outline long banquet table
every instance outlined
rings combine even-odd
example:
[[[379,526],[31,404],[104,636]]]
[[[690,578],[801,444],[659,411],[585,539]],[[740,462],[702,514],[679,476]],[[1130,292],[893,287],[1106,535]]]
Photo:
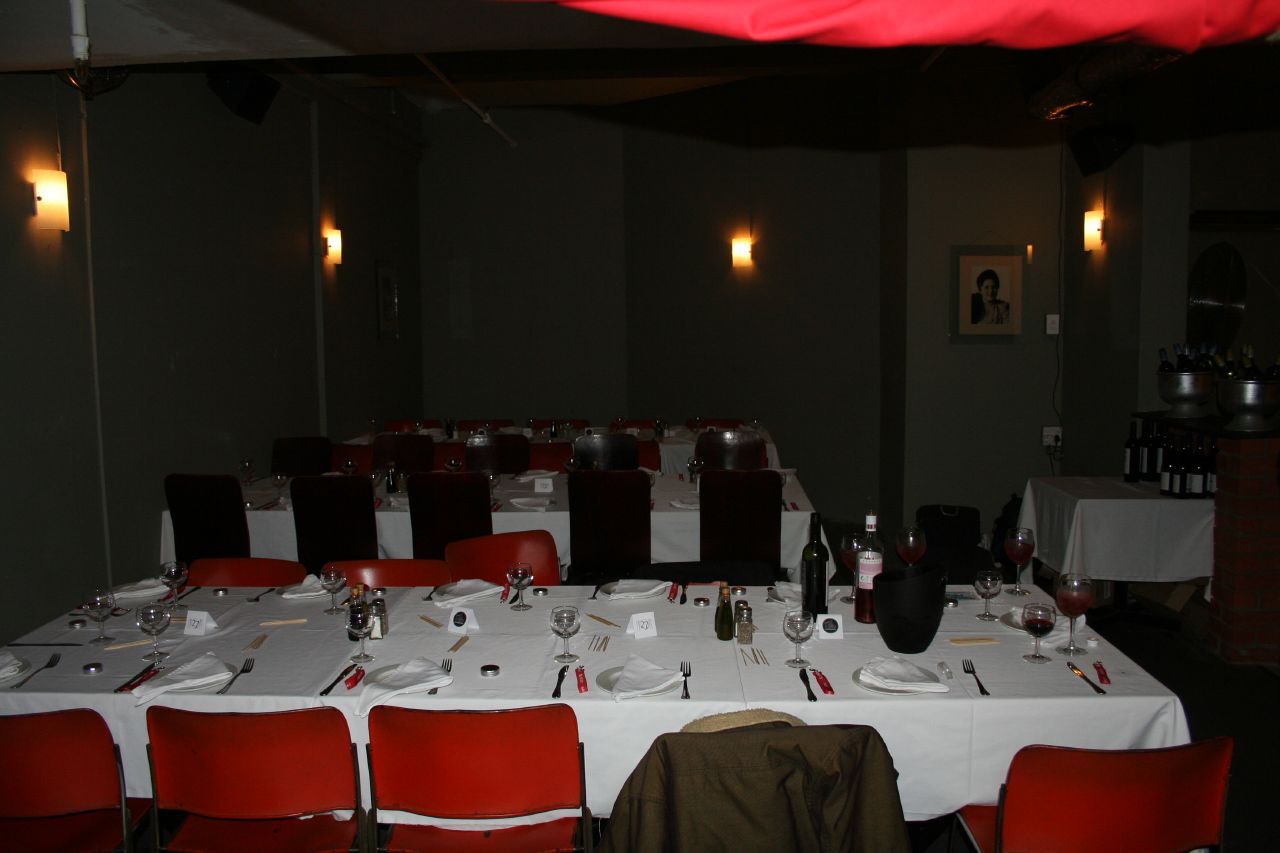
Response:
[[[588,798],[593,814],[608,816],[621,785],[654,738],[706,714],[765,707],[794,714],[810,724],[857,723],[876,726],[893,755],[906,817],[915,820],[946,814],[969,802],[994,802],[1013,754],[1025,744],[1042,743],[1101,748],[1152,748],[1188,742],[1187,724],[1179,699],[1104,639],[1083,664],[1104,660],[1113,682],[1106,695],[1095,695],[1055,654],[1053,664],[1036,666],[1020,660],[1032,641],[1002,624],[977,622],[978,602],[969,598],[945,613],[939,634],[926,652],[906,657],[931,671],[944,660],[956,674],[948,693],[891,696],[868,692],[851,681],[855,669],[886,650],[875,627],[856,623],[846,614],[844,639],[810,640],[804,654],[831,679],[836,694],[809,702],[795,671],[784,664],[794,648],[779,632],[784,605],[766,600],[764,588],[747,589],[758,629],[754,645],[766,653],[769,666],[746,662],[736,642],[721,642],[713,635],[713,608],[694,607],[693,598],[712,595],[712,587],[691,586],[686,606],[659,597],[626,601],[588,600],[591,589],[565,586],[530,600],[534,608],[518,614],[493,598],[473,605],[481,630],[454,653],[446,651],[459,637],[418,618],[421,613],[447,624],[448,609],[422,600],[425,589],[389,589],[391,633],[368,646],[376,658],[369,672],[419,656],[453,659],[454,683],[433,696],[421,693],[397,698],[394,704],[427,709],[492,709],[548,703],[559,665],[552,660],[561,642],[547,628],[550,608],[566,602],[625,627],[631,613],[654,611],[659,636],[639,640],[584,616],[582,632],[571,643],[585,665],[590,690],[580,696],[570,674],[562,699],[574,709],[585,748]],[[368,719],[354,714],[362,687],[320,698],[318,691],[341,671],[353,649],[340,617],[323,614],[329,599],[286,600],[271,593],[255,604],[246,599],[259,590],[232,589],[225,597],[197,588],[182,603],[215,615],[219,628],[207,637],[188,637],[172,626],[161,638],[174,667],[210,650],[233,667],[252,654],[257,666],[222,697],[211,692],[166,693],[155,703],[201,711],[267,711],[330,705],[345,713],[362,761]],[[63,652],[59,666],[37,674],[22,690],[0,689],[0,713],[23,713],[75,707],[90,707],[103,714],[122,750],[128,791],[135,797],[149,794],[144,705],[112,690],[142,668],[142,646],[112,651],[85,645],[61,648],[15,647],[11,651],[39,665],[51,651]],[[632,652],[672,669],[691,661],[690,701],[672,693],[616,703],[595,681],[603,670],[622,665]],[[25,643],[85,642],[93,628],[71,629],[62,617],[22,638]],[[118,642],[143,638],[129,615],[109,619],[108,631]],[[992,695],[984,698],[960,664],[969,657]],[[993,637],[992,645],[957,646],[952,639]],[[596,634],[611,637],[605,652],[589,650]],[[263,621],[305,618],[305,623],[264,628]],[[481,664],[500,664],[499,677],[481,677]],[[101,661],[101,674],[83,674],[83,664]],[[850,614],[851,607],[832,601],[832,612]],[[266,641],[250,653],[248,643],[265,633]],[[1060,788],[1063,780],[1046,780],[1047,790]],[[514,743],[511,760],[519,761],[519,743]]]

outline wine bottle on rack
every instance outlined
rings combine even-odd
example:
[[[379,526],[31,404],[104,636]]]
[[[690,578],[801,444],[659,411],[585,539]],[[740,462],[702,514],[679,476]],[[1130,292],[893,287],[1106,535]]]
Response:
[[[1190,372],[1194,371],[1194,364],[1185,345],[1175,344],[1174,347],[1177,360],[1175,369],[1179,372]]]
[[[1128,438],[1124,445],[1123,456],[1123,478],[1125,482],[1138,482],[1145,458],[1145,454],[1140,452],[1139,441],[1137,435],[1137,423],[1131,420]]]
[[[1140,459],[1139,476],[1142,481],[1154,482],[1159,480],[1159,468],[1157,454],[1157,442],[1156,425],[1147,419],[1143,421],[1143,434],[1139,441],[1139,449]]]
[[[1186,498],[1186,445],[1183,438],[1179,438],[1174,447],[1170,463],[1170,493],[1173,498]]]
[[[1202,448],[1202,437],[1198,435],[1189,447],[1189,451],[1187,455],[1185,479],[1185,497],[1200,499],[1205,497],[1205,459]]]
[[[857,560],[857,586],[855,600],[855,618],[859,623],[875,623],[875,614],[873,594],[875,577],[883,570],[883,546],[877,531],[878,519],[874,509],[868,511],[865,517],[865,530]]]
[[[1173,449],[1170,444],[1161,455],[1159,483],[1160,483],[1159,490],[1161,495],[1166,496],[1172,496],[1172,463],[1174,456]]]
[[[1262,374],[1254,361],[1255,351],[1252,345],[1246,345],[1244,349],[1244,355],[1242,359],[1243,365],[1243,369],[1240,378],[1250,381],[1255,381],[1262,378]]]
[[[1205,497],[1212,498],[1216,495],[1217,487],[1217,477],[1216,462],[1217,450],[1216,439],[1209,438],[1209,447],[1206,454]]]
[[[802,552],[801,571],[803,609],[810,612],[816,617],[827,612],[827,589],[829,552],[822,541],[820,515],[816,512],[810,514],[809,540]]]

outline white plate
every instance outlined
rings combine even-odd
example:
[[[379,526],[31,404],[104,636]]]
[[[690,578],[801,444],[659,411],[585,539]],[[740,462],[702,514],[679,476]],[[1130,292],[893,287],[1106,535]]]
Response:
[[[4,683],[10,681],[15,680],[27,673],[31,670],[31,666],[30,662],[22,658],[16,658],[19,665],[17,669],[10,673],[0,678],[0,683]]]
[[[1013,614],[1011,611],[1007,611],[1000,616],[998,621],[1009,628],[1020,633],[1026,633],[1025,629],[1013,621]]]
[[[431,594],[433,603],[439,604],[448,602],[462,584],[475,585],[475,579],[465,579],[459,581],[447,583],[435,588],[434,592]],[[503,588],[496,585],[487,589],[479,589],[469,588],[457,594],[461,596],[500,594]]]
[[[866,691],[883,695],[899,696],[914,695],[925,695],[933,691],[925,691],[906,689],[895,689],[878,687],[867,684],[860,681],[859,676],[862,668],[860,667],[853,671],[852,677],[855,684]],[[924,670],[925,674],[934,682],[938,682],[937,676],[930,672]]]
[[[522,497],[509,499],[512,505],[525,510],[540,511],[544,511],[551,506],[554,502],[553,498],[539,497]]]
[[[596,678],[596,682],[599,687],[611,695],[614,693],[614,688],[623,671],[624,666],[617,666],[605,670],[599,673]],[[633,698],[644,698],[648,696],[664,695],[681,687],[682,681],[677,681],[658,692],[635,697]]]

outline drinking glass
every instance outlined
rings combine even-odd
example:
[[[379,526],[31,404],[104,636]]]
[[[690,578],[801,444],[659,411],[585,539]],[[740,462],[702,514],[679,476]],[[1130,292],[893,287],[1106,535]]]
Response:
[[[179,604],[176,600],[178,591],[185,583],[189,574],[187,564],[181,561],[170,561],[162,564],[161,571],[159,578],[169,590],[169,598],[168,605],[171,610],[185,609],[185,605]]]
[[[323,612],[333,615],[342,614],[345,610],[336,603],[336,593],[346,585],[345,573],[333,567],[325,566],[322,570],[320,577],[321,585],[331,596],[331,606]]]
[[[352,476],[357,473],[358,466],[354,459],[347,457],[341,464],[340,469],[343,474],[348,476]]]
[[[789,666],[796,668],[808,667],[811,663],[802,657],[802,644],[811,637],[814,629],[813,615],[809,612],[801,610],[792,610],[785,613],[783,620],[783,631],[785,636],[795,644],[796,650],[795,657],[784,662]]]
[[[462,464],[458,458],[454,457],[449,457],[445,463],[445,469],[450,472],[457,472],[461,470]]]
[[[849,594],[841,597],[840,602],[848,604],[854,604],[857,585],[857,556],[861,548],[861,535],[857,533],[843,535],[839,548],[839,556],[842,562],[851,574],[851,584]]]
[[[369,602],[362,600],[353,600],[348,608],[347,621],[348,634],[359,637],[360,643],[359,652],[351,657],[350,660],[357,663],[364,663],[374,660],[374,656],[367,654],[365,650],[365,642],[372,628],[373,616]]]
[[[557,662],[567,664],[578,660],[579,656],[569,652],[569,639],[580,631],[580,617],[579,610],[572,606],[558,606],[551,611],[550,622],[553,633],[562,638],[564,642],[564,652],[554,657]]]
[[[108,590],[96,589],[81,606],[81,607],[91,619],[99,624],[99,635],[89,642],[93,644],[105,644],[111,642],[114,638],[105,635],[105,623],[115,606],[115,600],[113,594]]]
[[[1009,595],[1030,595],[1030,591],[1021,587],[1020,582],[1021,575],[1026,565],[1030,561],[1035,549],[1035,543],[1034,532],[1027,528],[1010,528],[1007,533],[1004,543],[1005,555],[1016,564],[1015,585],[1006,591]]]
[[[914,566],[924,557],[927,547],[927,543],[924,530],[917,525],[910,525],[899,530],[896,540],[896,549],[898,555],[908,567]]]
[[[487,474],[491,503],[497,499],[496,493],[501,479],[501,474],[497,471],[489,471]]]
[[[1051,659],[1040,654],[1040,640],[1052,632],[1056,622],[1056,611],[1052,605],[1034,603],[1026,605],[1023,609],[1022,622],[1024,628],[1035,640],[1035,650],[1033,654],[1023,655],[1023,659],[1031,663],[1042,664],[1049,663]]]
[[[254,473],[254,461],[250,458],[242,458],[239,463],[239,471],[241,483],[247,485],[252,482]]]
[[[1070,618],[1069,643],[1065,646],[1056,650],[1067,657],[1087,655],[1087,650],[1075,644],[1074,633],[1076,618],[1089,610],[1095,601],[1092,579],[1087,574],[1067,573],[1059,576],[1056,586],[1056,600],[1058,608],[1062,613]]]
[[[999,594],[1002,586],[1002,577],[1000,571],[993,569],[981,569],[976,574],[974,582],[975,591],[984,601],[984,612],[975,617],[983,621],[996,621],[998,617],[990,612],[990,600]]]
[[[158,643],[158,635],[168,627],[171,621],[171,614],[168,607],[164,604],[158,603],[150,603],[137,608],[137,622],[139,629],[153,638],[153,650],[142,658],[158,662],[170,657],[168,653],[160,651]]]
[[[508,567],[506,574],[507,580],[516,591],[516,601],[512,604],[510,609],[517,611],[523,611],[531,609],[531,605],[524,603],[522,593],[532,583],[533,575],[532,567],[527,563],[519,562]]]
[[[289,485],[289,477],[286,473],[277,472],[272,474],[272,484],[277,493],[276,500],[279,502],[283,502],[284,489]]]
[[[700,474],[705,466],[705,462],[697,457],[690,457],[687,464],[688,469],[690,476],[690,483],[696,486]]]

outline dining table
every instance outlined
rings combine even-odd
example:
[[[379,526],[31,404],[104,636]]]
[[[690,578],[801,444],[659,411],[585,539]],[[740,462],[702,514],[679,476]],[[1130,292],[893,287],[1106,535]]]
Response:
[[[364,665],[367,676],[350,690],[342,680],[328,696],[321,690],[342,674],[354,650],[342,615],[328,615],[329,595],[287,599],[279,590],[187,588],[173,622],[158,638],[171,669],[208,654],[235,670],[249,657],[256,663],[222,696],[212,688],[166,692],[147,700],[117,689],[143,666],[149,642],[135,624],[136,597],[105,621],[110,646],[90,644],[96,627],[74,627],[72,610],[20,638],[6,650],[35,666],[60,653],[58,665],[39,671],[19,689],[0,682],[0,712],[10,714],[84,707],[101,713],[120,748],[129,796],[149,795],[145,713],[151,703],[198,711],[256,712],[330,706],[343,712],[363,768],[368,732],[364,692],[400,665],[415,659],[452,663],[452,680],[434,695],[419,691],[393,696],[391,704],[418,709],[500,709],[562,702],[573,708],[584,747],[587,802],[594,815],[607,817],[625,780],[656,737],[707,715],[751,709],[783,711],[811,724],[852,723],[875,726],[892,754],[906,819],[920,820],[950,813],[967,803],[994,803],[1012,757],[1024,745],[1039,743],[1112,749],[1164,747],[1189,742],[1187,721],[1179,698],[1103,638],[1075,663],[1096,680],[1094,661],[1103,662],[1110,680],[1099,694],[1069,669],[1067,659],[1049,649],[1050,664],[1036,665],[1022,660],[1033,641],[1010,621],[1010,610],[1048,598],[1037,588],[1028,599],[1000,596],[993,606],[1001,621],[979,621],[980,603],[969,588],[949,588],[957,604],[944,610],[939,629],[925,652],[896,656],[930,674],[933,692],[907,693],[870,689],[855,679],[860,669],[892,657],[875,625],[856,622],[840,586],[829,589],[828,617],[839,616],[801,651],[832,685],[830,695],[812,681],[813,699],[788,660],[796,648],[782,633],[783,613],[795,607],[795,593],[784,586],[735,588],[733,597],[752,606],[751,643],[717,639],[713,623],[716,586],[692,584],[675,594],[657,581],[641,597],[612,599],[609,587],[552,586],[523,592],[530,609],[516,612],[498,590],[462,604],[449,601],[449,588],[388,588],[386,636],[366,643],[375,660]],[[612,693],[610,682],[634,655],[672,673],[689,664],[688,699],[678,678],[665,692],[621,700]],[[562,642],[550,629],[551,609],[571,604],[581,611],[580,630],[569,642],[585,674],[581,693],[571,668],[560,699],[552,699]],[[467,633],[459,633],[450,617],[461,607],[471,608]],[[1047,795],[1070,791],[1068,779],[1044,779]],[[632,617],[653,627],[653,636],[627,633]],[[511,743],[511,761],[522,760],[519,741]],[[427,761],[423,773],[448,773]]]

